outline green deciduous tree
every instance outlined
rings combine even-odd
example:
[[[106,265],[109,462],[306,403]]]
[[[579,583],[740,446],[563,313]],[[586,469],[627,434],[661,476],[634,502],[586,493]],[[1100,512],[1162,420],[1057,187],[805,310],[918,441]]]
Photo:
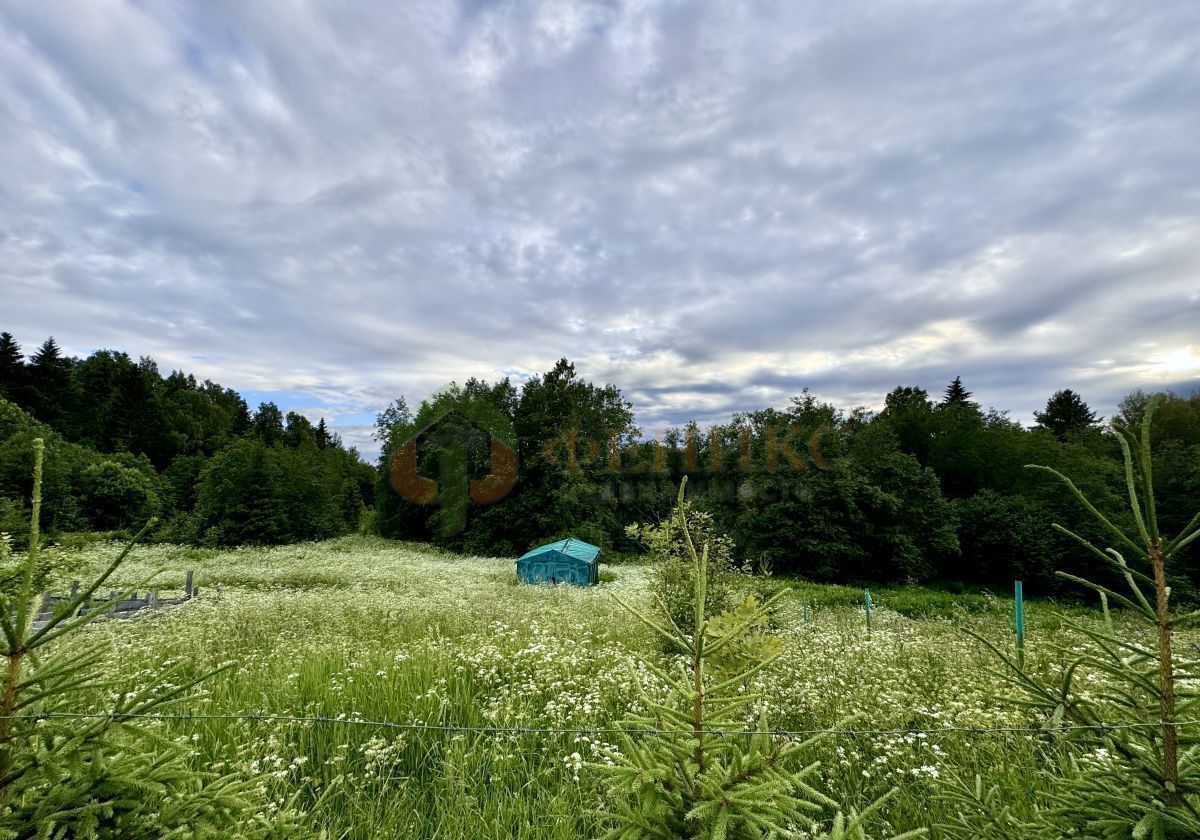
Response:
[[[1063,556],[1051,529],[1051,512],[1031,499],[1017,495],[1005,495],[990,489],[984,489],[974,496],[954,501],[962,559],[953,577],[963,582],[1008,588],[1014,579],[1020,579],[1036,591],[1053,591],[1056,561]]]
[[[91,465],[84,470],[81,477],[82,499],[94,527],[103,530],[128,528],[157,515],[160,508],[159,498],[151,478],[146,473],[110,460],[103,460]]]
[[[653,564],[651,575],[651,589],[664,606],[672,620],[681,625],[687,625],[694,612],[696,567],[687,548],[688,537],[707,547],[705,618],[732,608],[738,586],[739,570],[735,567],[733,539],[717,530],[711,513],[697,509],[690,500],[685,500],[665,521],[655,524],[630,525],[626,530],[630,538],[646,549]],[[687,524],[687,534],[680,526],[681,521]]]
[[[916,457],[923,465],[927,464],[933,440],[935,423],[934,408],[925,390],[913,387],[897,387],[885,397],[885,406],[877,422],[892,429],[902,450]]]
[[[282,441],[284,432],[284,415],[274,402],[266,402],[260,404],[252,419],[252,426],[255,433],[263,443],[269,446]]]
[[[286,414],[285,425],[282,437],[284,445],[293,448],[299,447],[306,442],[317,442],[316,431],[309,420],[298,412],[290,411]]]

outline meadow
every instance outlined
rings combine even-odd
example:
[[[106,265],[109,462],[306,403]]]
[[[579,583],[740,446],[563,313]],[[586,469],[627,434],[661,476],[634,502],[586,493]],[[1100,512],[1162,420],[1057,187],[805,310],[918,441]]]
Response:
[[[294,806],[306,810],[313,836],[360,838],[576,838],[603,834],[606,805],[597,770],[615,747],[603,732],[462,732],[451,729],[395,729],[373,723],[573,730],[611,727],[663,689],[642,662],[666,659],[655,639],[616,604],[613,595],[649,612],[646,565],[636,562],[604,567],[604,583],[588,588],[519,585],[509,559],[454,555],[424,546],[358,536],[268,549],[211,550],[169,545],[140,546],[118,572],[117,583],[133,586],[155,571],[164,597],[193,568],[202,597],[182,606],[149,611],[131,620],[94,622],[68,643],[109,640],[108,671],[116,677],[111,693],[157,683],[165,663],[184,662],[192,675],[232,663],[175,711],[196,718],[147,724],[186,744],[197,768],[238,771],[254,779],[257,805],[263,813]],[[754,679],[773,729],[800,731],[850,727],[857,731],[827,736],[810,746],[824,789],[845,807],[860,807],[892,788],[899,789],[874,822],[873,837],[929,826],[933,837],[953,837],[954,792],[994,786],[1015,814],[1036,808],[1063,737],[1046,733],[953,731],[1037,726],[1045,721],[1005,699],[1012,693],[994,671],[997,662],[965,628],[1012,649],[1011,600],[983,595],[949,595],[911,587],[876,591],[871,631],[867,631],[860,590],[747,576],[746,588],[793,588],[774,620],[787,652]],[[1101,624],[1099,611],[1034,601],[1027,604],[1027,669],[1048,678],[1063,668],[1063,649],[1077,650],[1088,643],[1063,621]],[[62,553],[56,586],[102,569],[118,550],[114,543],[96,543]],[[253,719],[255,715],[335,719],[318,722]],[[1183,634],[1178,644],[1194,652],[1197,638]],[[794,837],[807,837],[815,825],[795,825]],[[97,709],[112,698],[95,694]]]

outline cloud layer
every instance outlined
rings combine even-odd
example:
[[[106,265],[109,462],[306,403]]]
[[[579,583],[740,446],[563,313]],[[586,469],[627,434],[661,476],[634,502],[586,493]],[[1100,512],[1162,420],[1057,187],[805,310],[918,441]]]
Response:
[[[1073,386],[1105,415],[1130,388],[1200,385],[1200,10],[1192,0],[1139,4],[1083,2],[663,2],[147,3],[8,3],[0,12],[0,325],[31,346],[52,332],[69,351],[122,348],[314,414],[326,414],[368,452],[364,423],[398,393],[418,400],[449,379],[533,375],[567,355],[587,377],[623,386],[647,431],[687,419],[725,420],[732,411],[782,403],[804,386],[842,405],[875,404],[897,383],[938,389],[958,373],[981,401],[1027,417],[1055,388]]]

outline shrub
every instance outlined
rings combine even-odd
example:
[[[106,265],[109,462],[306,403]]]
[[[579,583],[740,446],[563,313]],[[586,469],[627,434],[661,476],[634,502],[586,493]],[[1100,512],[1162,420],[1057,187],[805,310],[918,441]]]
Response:
[[[974,496],[956,501],[954,505],[959,518],[959,538],[962,550],[962,561],[956,573],[969,582],[1008,586],[1014,578],[1046,587],[1053,585],[1052,565],[1056,550],[1048,512],[1036,502],[1021,496],[1006,496],[991,490],[984,490]]]
[[[101,531],[128,528],[138,522],[142,522],[158,513],[159,501],[150,480],[145,474],[111,460],[104,460],[87,467],[83,472],[81,478],[83,500],[89,511],[94,526]]]
[[[651,574],[653,592],[661,600],[672,620],[685,627],[694,608],[694,597],[696,566],[691,560],[687,546],[687,533],[694,535],[694,540],[708,546],[708,560],[706,564],[706,618],[724,611],[732,606],[738,587],[739,570],[734,564],[734,544],[731,538],[717,531],[710,513],[695,508],[692,502],[683,499],[681,494],[671,517],[657,524],[630,525],[626,530],[627,536],[647,549],[654,566]],[[679,523],[686,523],[686,533]]]

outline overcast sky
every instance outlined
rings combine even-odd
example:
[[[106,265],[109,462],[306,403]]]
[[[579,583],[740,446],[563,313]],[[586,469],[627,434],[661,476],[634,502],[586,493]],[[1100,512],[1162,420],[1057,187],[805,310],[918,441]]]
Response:
[[[1200,2],[1055,2],[574,2],[44,2],[0,5],[0,324],[31,350],[50,333],[74,355],[109,346],[214,379],[259,400],[332,418],[347,440],[372,453],[365,426],[397,394],[415,403],[449,380],[510,375],[519,383],[567,355],[587,378],[620,384],[647,432],[688,419],[725,421],[733,411],[783,404],[803,387],[842,406],[875,405],[898,383],[939,390],[958,373],[980,401],[1026,419],[1056,388],[1073,387],[1106,416],[1130,388],[1200,386]]]

